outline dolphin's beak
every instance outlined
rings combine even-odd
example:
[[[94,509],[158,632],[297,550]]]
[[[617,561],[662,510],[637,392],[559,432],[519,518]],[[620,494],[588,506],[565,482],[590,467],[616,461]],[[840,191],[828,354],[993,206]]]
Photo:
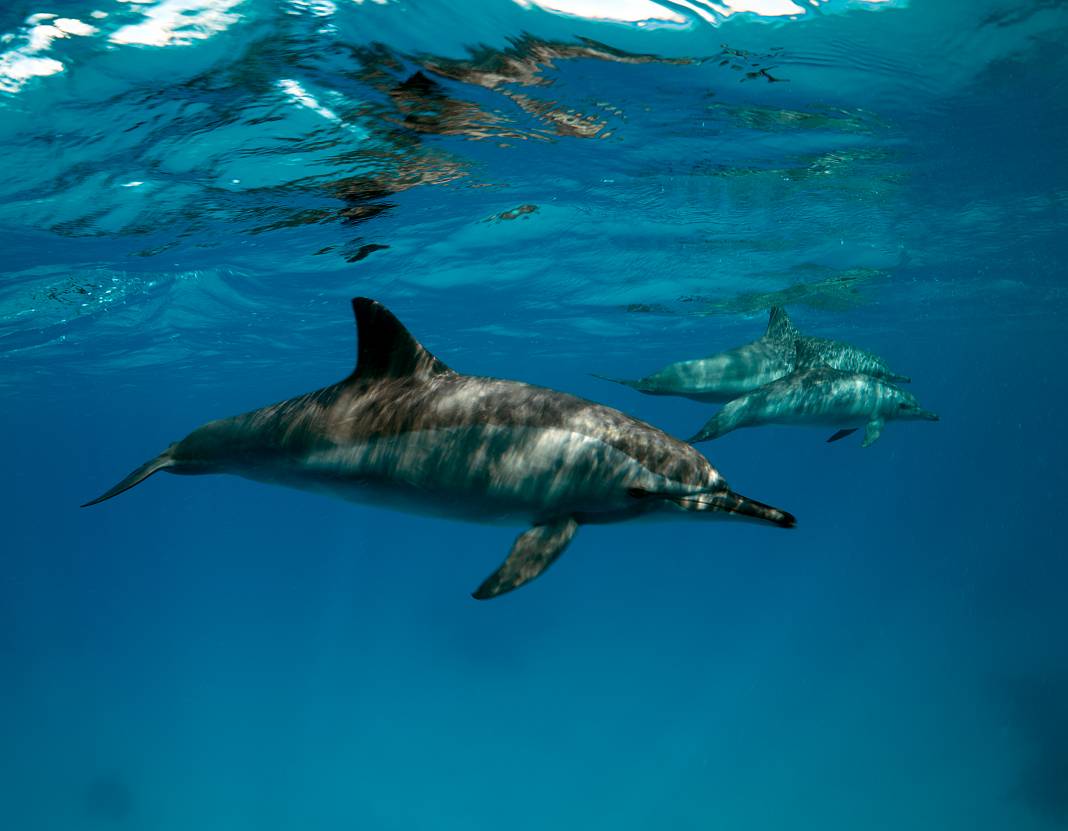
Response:
[[[922,420],[933,421],[940,421],[940,417],[935,413],[929,411],[923,410],[919,410],[919,416]]]
[[[890,376],[889,380],[893,383],[911,383],[912,381],[911,377],[902,375],[895,374]]]
[[[790,528],[796,525],[796,518],[789,513],[728,490],[672,497],[668,497],[685,510],[698,512],[705,511],[721,512],[772,523],[782,527]]]

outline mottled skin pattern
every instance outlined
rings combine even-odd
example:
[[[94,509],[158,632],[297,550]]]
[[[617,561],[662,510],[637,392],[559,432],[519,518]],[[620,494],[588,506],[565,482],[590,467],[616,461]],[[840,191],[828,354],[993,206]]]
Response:
[[[616,380],[620,383],[646,394],[678,396],[705,403],[722,403],[757,387],[775,380],[789,373],[794,365],[792,343],[766,338],[709,357],[673,363],[650,375],[637,380]]]
[[[710,440],[740,428],[767,424],[818,425],[839,428],[867,427],[864,446],[868,446],[877,439],[885,422],[889,420],[938,420],[938,416],[921,408],[914,396],[886,382],[861,373],[852,373],[826,368],[801,370],[729,402],[689,441],[696,442]]]
[[[880,357],[872,353],[843,342],[822,338],[799,336],[796,342],[796,369],[826,367],[848,372],[860,373],[896,383],[907,383],[912,380],[908,377],[894,373]]]
[[[246,413],[205,424],[130,475],[89,505],[111,498],[160,470],[181,474],[226,473],[410,511],[484,522],[524,522],[534,526],[518,538],[506,563],[475,592],[476,598],[493,597],[535,577],[558,557],[581,524],[614,522],[656,513],[687,515],[735,514],[788,527],[795,523],[791,515],[734,493],[701,453],[653,427],[618,411],[563,393],[518,382],[457,374],[425,350],[386,309],[372,300],[353,300],[359,332],[357,369],[349,378],[322,389]]]
[[[793,325],[782,307],[772,307],[767,330],[760,339],[736,348],[701,358],[672,363],[652,374],[636,380],[609,379],[649,395],[672,395],[708,403],[723,403],[788,375],[798,369],[823,366],[850,372],[859,372],[896,382],[908,382],[908,377],[894,374],[878,356],[843,342],[801,335]]]
[[[727,490],[727,484],[701,453],[655,428],[617,411],[573,396],[518,382],[460,375],[451,371],[422,378],[410,376],[369,382],[352,379],[242,415],[208,423],[168,450],[176,473],[224,472],[314,490],[331,490],[346,499],[397,504],[419,513],[450,514],[487,522],[524,520],[531,523],[580,512],[588,522],[598,521],[597,514],[637,513],[651,510],[655,504],[628,495],[634,489],[676,496]]]
[[[771,309],[767,330],[760,339],[736,348],[701,358],[672,363],[652,374],[636,380],[606,378],[646,394],[679,396],[706,403],[721,403],[784,376],[793,370],[795,362],[795,331],[781,307]]]

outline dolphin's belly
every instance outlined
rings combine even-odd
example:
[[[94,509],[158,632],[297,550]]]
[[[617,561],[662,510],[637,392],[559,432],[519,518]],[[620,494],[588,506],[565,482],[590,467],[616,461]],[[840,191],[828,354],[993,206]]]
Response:
[[[654,476],[635,460],[601,440],[560,428],[516,427],[493,425],[477,425],[408,432],[322,448],[286,463],[241,472],[249,478],[320,492],[351,501],[389,506],[410,512],[485,522],[528,522],[580,512],[593,513],[616,510],[628,503],[626,483],[644,476],[652,489],[658,486]]]

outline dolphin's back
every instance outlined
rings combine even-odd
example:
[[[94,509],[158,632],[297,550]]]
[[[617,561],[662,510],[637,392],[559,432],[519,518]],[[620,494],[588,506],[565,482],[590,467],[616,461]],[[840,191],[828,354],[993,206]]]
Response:
[[[798,369],[826,367],[846,372],[861,373],[877,378],[897,382],[910,382],[908,377],[894,373],[883,359],[876,354],[843,342],[821,338],[804,336],[797,339],[796,350],[796,361]]]

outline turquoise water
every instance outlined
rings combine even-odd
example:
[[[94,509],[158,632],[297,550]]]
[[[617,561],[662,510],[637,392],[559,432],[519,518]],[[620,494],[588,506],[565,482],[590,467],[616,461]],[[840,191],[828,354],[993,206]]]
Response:
[[[680,3],[175,0],[18,3],[0,8],[0,129],[6,153],[0,185],[0,378],[4,457],[0,659],[0,828],[16,831],[358,829],[946,829],[1039,831],[1068,826],[1068,575],[1060,526],[1067,491],[1064,429],[1068,229],[1068,4],[1052,1],[790,2]],[[644,396],[590,375],[635,376],[757,338],[771,305],[784,304],[803,333],[852,341],[885,357],[941,422],[891,423],[875,446],[823,441],[833,430],[771,426],[736,432],[699,447],[738,490],[796,514],[795,531],[722,521],[584,527],[562,559],[536,583],[486,604],[469,598],[521,530],[411,516],[226,477],[157,477],[109,504],[77,508],[198,424],[331,384],[351,371],[356,348],[348,299],[359,294],[385,302],[425,345],[458,371],[535,382],[611,405],[685,438],[716,409],[687,399]]]

